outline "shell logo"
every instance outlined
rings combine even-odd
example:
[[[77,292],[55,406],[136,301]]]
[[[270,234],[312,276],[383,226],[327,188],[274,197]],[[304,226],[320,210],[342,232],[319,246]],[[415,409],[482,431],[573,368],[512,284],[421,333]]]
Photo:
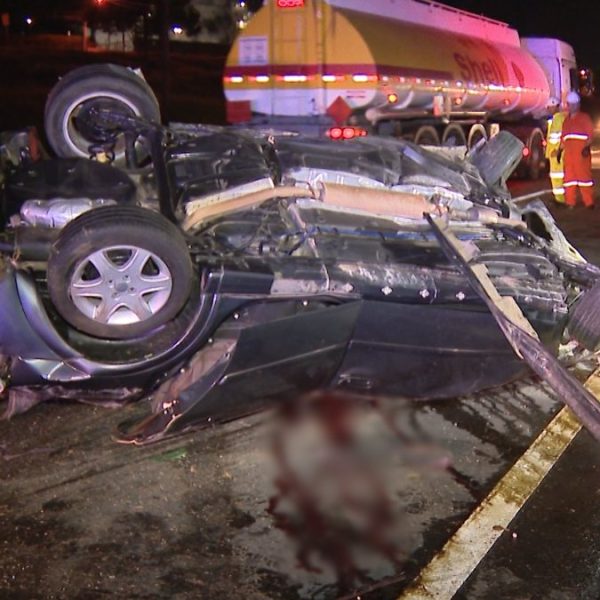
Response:
[[[455,61],[459,67],[461,76],[464,80],[476,83],[507,85],[501,69],[497,62],[491,59],[485,60],[475,59],[466,54],[454,53],[454,57]]]
[[[525,77],[521,69],[513,62],[511,62],[511,64],[512,68],[517,80],[520,87],[524,87],[525,85]]]

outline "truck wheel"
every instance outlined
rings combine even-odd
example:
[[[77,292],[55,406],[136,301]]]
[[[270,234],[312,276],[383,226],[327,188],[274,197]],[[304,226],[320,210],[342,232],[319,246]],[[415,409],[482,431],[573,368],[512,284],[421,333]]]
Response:
[[[467,144],[466,137],[463,129],[460,125],[454,124],[450,124],[445,128],[442,139],[442,146],[449,147],[466,146]]]
[[[487,140],[488,138],[487,133],[483,125],[479,124],[475,124],[470,129],[467,142],[467,146],[469,150],[476,146],[482,139]]]
[[[90,157],[89,147],[93,144],[105,141],[94,136],[94,126],[86,125],[85,116],[91,108],[101,108],[115,110],[130,116],[138,116],[151,121],[160,122],[160,112],[158,102],[149,85],[131,69],[113,64],[87,65],[73,70],[59,80],[50,93],[45,106],[44,123],[48,143],[59,157]],[[117,160],[124,156],[124,148],[122,143],[115,148],[115,156]]]
[[[540,131],[535,131],[531,137],[528,145],[529,153],[527,165],[527,172],[530,180],[535,180],[539,179],[543,171],[544,152],[543,145],[543,138]]]
[[[435,128],[431,126],[421,126],[417,131],[415,135],[415,143],[419,145],[432,146],[440,146],[440,141],[439,134]]]
[[[73,327],[93,337],[124,340],[146,335],[175,317],[189,298],[192,285],[193,269],[186,242],[178,228],[158,213],[137,207],[119,207],[109,206],[88,211],[68,224],[61,232],[50,253],[47,272],[48,288],[51,300],[58,313]]]

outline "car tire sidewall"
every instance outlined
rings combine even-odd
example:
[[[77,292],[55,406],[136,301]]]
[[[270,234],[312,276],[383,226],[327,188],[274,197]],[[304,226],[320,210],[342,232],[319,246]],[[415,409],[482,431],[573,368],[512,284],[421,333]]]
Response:
[[[175,226],[158,214],[151,217],[124,209],[115,209],[111,212],[110,208],[93,210],[73,221],[64,229],[51,250],[48,265],[48,288],[51,300],[58,313],[73,327],[91,336],[110,339],[129,339],[147,335],[176,316],[188,300],[192,286],[193,268],[185,240]],[[68,290],[77,267],[93,253],[106,248],[119,245],[139,247],[155,254],[165,263],[171,275],[172,289],[166,304],[155,314],[146,320],[125,325],[115,325],[99,323],[83,314],[74,303]]]
[[[87,148],[82,148],[70,138],[67,126],[75,109],[83,102],[105,97],[116,101],[123,105],[127,112],[151,121],[160,122],[160,112],[158,102],[150,87],[144,80],[129,69],[115,65],[93,65],[75,70],[61,79],[50,92],[45,106],[44,123],[47,139],[54,152],[61,157],[88,157]],[[89,140],[90,144],[95,140]]]

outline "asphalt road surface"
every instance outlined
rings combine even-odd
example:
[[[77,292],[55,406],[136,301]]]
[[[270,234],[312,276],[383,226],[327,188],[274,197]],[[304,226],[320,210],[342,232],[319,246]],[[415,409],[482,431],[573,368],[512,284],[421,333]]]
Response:
[[[304,398],[294,418],[273,411],[143,448],[117,445],[110,437],[118,424],[147,412],[143,403],[110,409],[64,402],[47,403],[0,425],[0,597],[9,599],[186,598],[313,598],[414,599],[419,598],[592,600],[599,598],[600,446],[560,413],[557,425],[548,425],[563,406],[553,392],[533,377],[480,395],[441,402],[359,401],[328,395]],[[550,196],[544,196],[564,231],[589,260],[600,265],[600,211],[568,211],[553,206]],[[515,196],[547,188],[544,180],[538,184],[512,183]],[[351,442],[342,444],[335,434],[342,426]],[[529,449],[539,434],[548,447]],[[577,373],[583,380],[590,372],[580,369]]]

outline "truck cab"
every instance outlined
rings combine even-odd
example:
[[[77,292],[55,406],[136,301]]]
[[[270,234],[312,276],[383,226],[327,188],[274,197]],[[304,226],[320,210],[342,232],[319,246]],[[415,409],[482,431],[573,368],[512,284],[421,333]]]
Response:
[[[521,45],[530,52],[543,68],[549,82],[551,95],[560,99],[564,103],[567,93],[572,90],[579,90],[579,83],[580,77],[573,48],[566,43],[556,39],[546,38],[531,38],[521,38]]]

